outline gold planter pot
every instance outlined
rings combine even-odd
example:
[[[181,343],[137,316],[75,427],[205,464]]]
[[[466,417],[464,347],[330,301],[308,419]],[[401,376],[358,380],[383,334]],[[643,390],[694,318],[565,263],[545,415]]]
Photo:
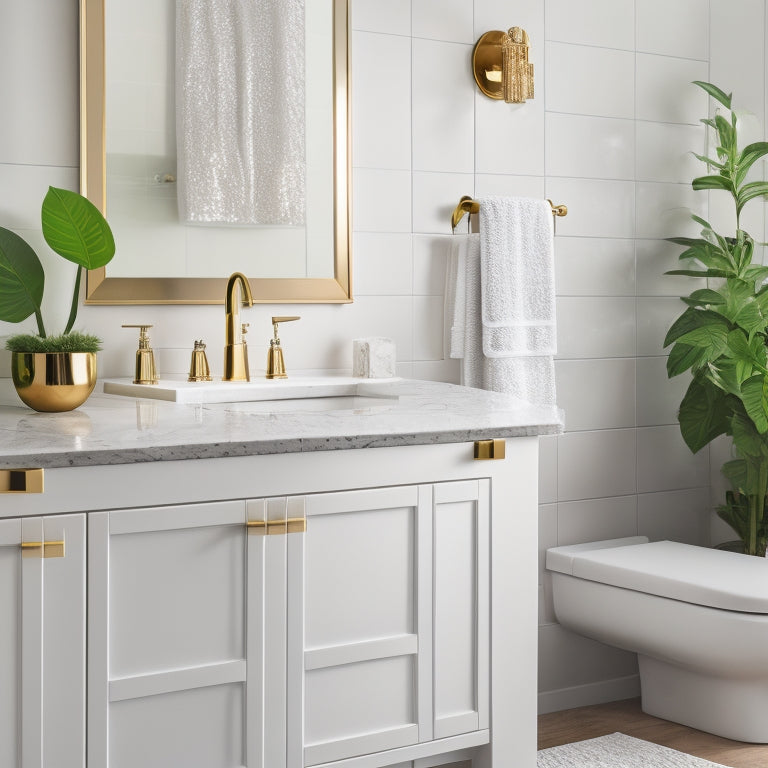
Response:
[[[97,374],[96,354],[91,352],[55,353],[36,353],[12,352],[12,378],[19,397],[25,404],[37,411],[44,412],[61,412],[73,410],[86,401],[95,386]]]

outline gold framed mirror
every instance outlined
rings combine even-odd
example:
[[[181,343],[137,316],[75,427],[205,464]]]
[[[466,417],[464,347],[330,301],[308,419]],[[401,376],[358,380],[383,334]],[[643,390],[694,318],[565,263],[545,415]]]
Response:
[[[95,305],[130,304],[221,304],[224,299],[227,277],[231,271],[241,271],[248,275],[255,303],[347,303],[352,301],[351,271],[351,196],[349,52],[349,0],[327,0],[328,55],[330,59],[325,110],[328,114],[325,136],[329,145],[315,152],[325,157],[326,177],[323,182],[328,192],[322,192],[322,211],[312,214],[315,221],[325,221],[319,236],[309,228],[312,199],[307,198],[307,224],[303,238],[308,249],[320,241],[324,250],[322,267],[306,267],[303,274],[295,269],[287,275],[280,274],[288,249],[269,237],[264,242],[273,243],[274,256],[261,247],[261,266],[248,267],[242,260],[233,265],[214,246],[210,260],[199,246],[197,259],[203,274],[166,274],[151,276],[132,273],[141,268],[132,261],[127,275],[118,267],[122,244],[144,238],[142,250],[153,263],[165,258],[165,239],[152,239],[152,228],[134,215],[136,237],[122,234],[122,224],[116,226],[109,214],[113,206],[108,194],[109,107],[107,65],[109,58],[108,14],[110,6],[123,0],[80,0],[81,192],[103,211],[114,228],[118,248],[115,258],[108,267],[88,272],[85,303]],[[173,173],[149,173],[148,183],[176,182]],[[197,227],[208,240],[203,242],[211,243],[227,228]],[[124,0],[132,18],[144,18],[131,0]],[[211,274],[210,261],[214,261],[225,274]],[[303,256],[299,255],[293,262],[300,264]]]

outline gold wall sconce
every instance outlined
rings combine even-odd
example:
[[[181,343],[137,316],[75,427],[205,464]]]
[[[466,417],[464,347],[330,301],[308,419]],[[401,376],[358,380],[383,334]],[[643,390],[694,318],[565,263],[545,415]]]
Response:
[[[507,32],[499,31],[490,31],[483,34],[476,44],[473,54],[473,67],[474,77],[481,91],[490,98],[499,100],[503,99],[507,103],[522,103],[534,97],[534,80],[533,65],[529,60],[530,41],[527,32],[519,27],[512,27]]]

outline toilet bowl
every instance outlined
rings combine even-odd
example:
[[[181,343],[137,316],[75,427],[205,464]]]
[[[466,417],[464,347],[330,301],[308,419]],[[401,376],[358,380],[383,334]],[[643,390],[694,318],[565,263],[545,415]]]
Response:
[[[643,536],[548,549],[546,567],[552,574],[555,615],[562,626],[585,636],[638,654],[643,710],[649,714],[738,741],[768,743],[768,560],[669,541],[651,542]]]

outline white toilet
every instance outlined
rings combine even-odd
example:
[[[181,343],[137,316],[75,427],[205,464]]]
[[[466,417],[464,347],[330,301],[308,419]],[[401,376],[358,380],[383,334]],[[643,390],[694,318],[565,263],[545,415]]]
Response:
[[[666,541],[649,543],[643,536],[548,549],[546,567],[552,573],[555,614],[564,627],[599,641],[638,653],[643,709],[647,713],[734,740],[768,744],[768,560],[728,552]]]

